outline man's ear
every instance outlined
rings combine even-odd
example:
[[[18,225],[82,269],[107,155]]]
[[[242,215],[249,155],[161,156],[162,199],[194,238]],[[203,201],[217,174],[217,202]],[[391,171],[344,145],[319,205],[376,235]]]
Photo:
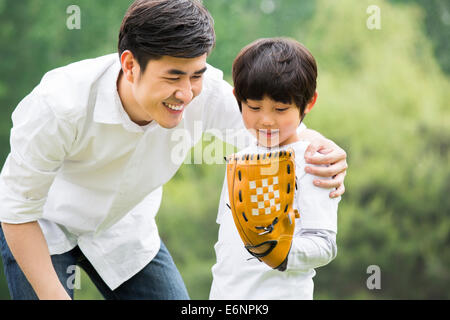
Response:
[[[316,91],[313,96],[309,103],[307,105],[304,111],[304,114],[306,114],[310,112],[314,106],[317,100],[318,95],[317,91]]]
[[[234,96],[236,97],[235,89],[233,87],[233,91],[232,91]]]
[[[133,82],[137,80],[137,76],[139,73],[139,65],[137,61],[131,51],[127,50],[126,50],[122,53],[121,58],[121,60],[122,70],[125,77],[130,83],[135,83]]]

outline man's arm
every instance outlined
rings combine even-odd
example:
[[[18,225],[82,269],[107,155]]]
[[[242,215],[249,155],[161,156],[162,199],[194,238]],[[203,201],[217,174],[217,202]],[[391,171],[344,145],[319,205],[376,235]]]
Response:
[[[45,238],[37,220],[43,217],[43,208],[50,188],[67,153],[76,137],[76,126],[55,113],[46,101],[41,97],[39,88],[37,88],[19,103],[12,116],[13,126],[10,139],[11,151],[6,160],[0,175],[0,218],[7,243],[15,259],[39,297],[43,299],[65,299],[69,297],[59,280],[53,267]]]
[[[332,141],[324,137],[316,131],[309,129],[305,129],[300,132],[299,135],[301,139],[310,141],[311,143],[308,147],[305,153],[305,160],[307,163],[321,165],[328,165],[325,167],[305,166],[305,172],[318,176],[325,177],[333,177],[329,180],[321,179],[314,180],[314,184],[319,187],[326,188],[337,188],[329,194],[332,199],[340,196],[345,192],[344,181],[346,175],[346,171],[348,167],[346,160],[347,156],[346,152]],[[323,155],[313,155],[317,152]]]
[[[39,299],[71,299],[59,280],[52,263],[45,238],[37,221],[21,224],[14,224],[2,223],[2,228],[9,247],[15,259],[36,293]]]

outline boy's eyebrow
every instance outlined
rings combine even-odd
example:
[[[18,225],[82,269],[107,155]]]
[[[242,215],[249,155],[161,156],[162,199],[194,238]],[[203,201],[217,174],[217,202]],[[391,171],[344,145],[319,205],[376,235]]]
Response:
[[[176,69],[171,69],[167,71],[167,74],[176,75],[186,75],[187,73],[183,71]],[[205,67],[199,70],[194,72],[195,75],[203,74],[207,69],[207,67]]]

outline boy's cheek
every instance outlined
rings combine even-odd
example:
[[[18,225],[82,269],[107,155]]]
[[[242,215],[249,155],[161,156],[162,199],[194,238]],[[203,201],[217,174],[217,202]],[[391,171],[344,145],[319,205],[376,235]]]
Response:
[[[246,128],[253,136],[258,137],[258,132],[254,127],[253,125],[249,123],[244,121],[244,124]]]

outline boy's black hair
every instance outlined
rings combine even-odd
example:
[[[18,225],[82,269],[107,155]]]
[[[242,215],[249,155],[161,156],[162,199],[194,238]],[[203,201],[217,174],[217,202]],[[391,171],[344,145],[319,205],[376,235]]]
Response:
[[[215,34],[213,26],[214,22],[208,11],[199,0],[137,0],[130,6],[125,15],[120,29],[118,45],[119,56],[126,50],[130,50],[139,63],[140,67],[144,72],[149,59],[158,59],[164,56],[168,56],[184,58],[194,58],[210,52],[215,44]]]
[[[262,100],[266,95],[275,101],[288,104],[293,103],[300,109],[300,113],[302,116],[306,106],[312,99],[316,89],[317,67],[315,60],[311,53],[301,44],[294,40],[286,38],[270,38],[266,39],[259,39],[243,48],[236,58],[233,63],[232,73],[236,98],[242,112],[242,107],[241,103],[245,102],[249,99],[256,100]]]

